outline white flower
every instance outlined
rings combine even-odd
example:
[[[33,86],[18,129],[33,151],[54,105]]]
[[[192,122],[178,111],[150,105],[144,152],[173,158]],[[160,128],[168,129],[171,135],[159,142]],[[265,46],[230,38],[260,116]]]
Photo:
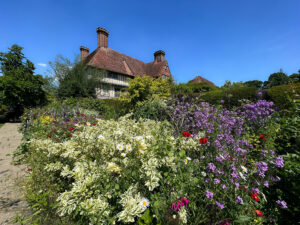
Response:
[[[174,214],[173,217],[173,219],[176,219],[176,214]]]
[[[126,153],[121,153],[121,156],[125,158],[126,157]]]
[[[114,134],[121,135],[123,132],[119,130],[118,130],[114,132],[116,133]]]
[[[117,145],[117,149],[121,151],[122,151],[124,147],[122,146],[124,145],[118,144]]]
[[[140,153],[143,154],[145,153],[143,150],[139,150]]]
[[[244,180],[246,180],[246,179],[242,173],[240,171],[239,173],[240,177]]]
[[[100,135],[98,137],[99,140],[104,140],[105,139],[104,136]]]
[[[191,160],[191,158],[190,157],[186,157],[186,159],[184,161],[185,164],[189,163],[187,162]]]
[[[204,171],[203,171],[201,172],[202,176],[204,176],[205,178],[206,174]]]
[[[243,166],[240,167],[242,168],[243,172],[247,173],[247,168]]]
[[[142,208],[147,208],[149,205],[149,200],[146,198],[142,198],[140,202],[141,203],[139,203]]]
[[[85,124],[88,126],[92,125],[88,122]]]
[[[131,145],[126,145],[126,150],[130,152],[131,150],[132,152],[132,148]]]
[[[138,136],[136,137],[135,137],[137,141],[142,141],[143,139],[143,137],[142,136]]]

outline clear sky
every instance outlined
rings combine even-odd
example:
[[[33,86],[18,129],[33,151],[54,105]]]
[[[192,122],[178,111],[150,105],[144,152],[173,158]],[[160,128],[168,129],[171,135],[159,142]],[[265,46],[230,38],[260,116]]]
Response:
[[[53,60],[58,53],[73,60],[75,55],[80,53],[79,45],[87,46],[92,51],[97,47],[97,41],[96,28],[100,26],[110,31],[109,47],[118,51],[146,62],[153,61],[153,53],[160,49],[164,50],[172,73],[177,82],[187,82],[199,74],[217,85],[222,85],[226,80],[237,81],[244,81],[256,79],[266,80],[270,73],[277,72],[281,67],[288,75],[300,69],[300,0],[182,0],[108,0],[104,1],[100,0],[1,0],[0,7],[0,52],[6,51],[14,43],[24,47],[24,54],[36,65],[36,73],[44,74],[49,67],[48,62]]]

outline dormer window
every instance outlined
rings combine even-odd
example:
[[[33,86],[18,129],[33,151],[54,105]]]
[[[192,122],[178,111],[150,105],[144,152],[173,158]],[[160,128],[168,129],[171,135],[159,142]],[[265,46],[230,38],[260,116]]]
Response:
[[[168,70],[168,66],[166,64],[165,68],[166,72]]]

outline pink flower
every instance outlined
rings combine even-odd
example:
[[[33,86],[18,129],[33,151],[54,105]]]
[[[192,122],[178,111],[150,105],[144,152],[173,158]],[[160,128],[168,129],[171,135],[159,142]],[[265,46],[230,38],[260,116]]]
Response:
[[[179,199],[181,200],[178,200],[172,204],[172,205],[171,209],[174,210],[178,211],[180,208],[184,206],[185,207],[187,207],[189,200],[186,198],[182,197],[182,198]]]

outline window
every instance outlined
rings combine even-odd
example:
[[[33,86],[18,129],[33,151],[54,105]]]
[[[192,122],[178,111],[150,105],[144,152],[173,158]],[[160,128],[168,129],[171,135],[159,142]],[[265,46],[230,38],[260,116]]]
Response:
[[[164,79],[168,78],[168,76],[166,75],[162,75],[163,80]]]
[[[168,70],[168,66],[166,64],[165,68],[166,72]]]

